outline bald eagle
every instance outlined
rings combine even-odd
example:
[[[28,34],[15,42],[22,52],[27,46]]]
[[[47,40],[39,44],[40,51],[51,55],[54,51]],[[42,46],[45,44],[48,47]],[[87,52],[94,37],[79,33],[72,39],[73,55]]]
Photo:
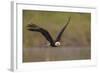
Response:
[[[48,42],[49,40],[50,46],[55,47],[60,46],[60,43],[61,37],[64,31],[68,25],[70,21],[70,17],[71,18],[70,16],[67,22],[59,32],[57,35],[56,39],[54,41],[50,34],[47,30],[43,28],[38,26],[39,25],[33,24],[28,24],[28,26],[27,26],[29,31],[32,31],[39,32],[45,37]]]

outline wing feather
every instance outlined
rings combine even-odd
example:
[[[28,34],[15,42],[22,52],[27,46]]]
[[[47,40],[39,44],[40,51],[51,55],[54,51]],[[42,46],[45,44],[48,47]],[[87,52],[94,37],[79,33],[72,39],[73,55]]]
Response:
[[[56,42],[61,40],[61,37],[64,31],[68,25],[70,21],[70,18],[72,17],[69,17],[68,21],[60,31],[57,36],[55,42]]]
[[[51,36],[47,30],[40,27],[34,24],[26,26],[30,28],[27,29],[31,31],[36,31],[41,33],[46,39],[47,40],[49,41],[52,46],[54,46],[54,41]]]

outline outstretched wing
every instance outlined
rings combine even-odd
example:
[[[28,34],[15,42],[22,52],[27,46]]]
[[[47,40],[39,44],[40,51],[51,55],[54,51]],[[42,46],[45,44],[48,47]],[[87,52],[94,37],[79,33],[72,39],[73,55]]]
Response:
[[[28,27],[28,30],[32,31],[36,31],[41,33],[50,43],[52,45],[54,45],[54,42],[51,36],[48,31],[40,27],[35,24],[30,24],[26,27]]]
[[[64,31],[68,25],[70,21],[70,18],[72,17],[69,17],[68,21],[60,31],[57,36],[55,42],[60,41],[62,35]]]

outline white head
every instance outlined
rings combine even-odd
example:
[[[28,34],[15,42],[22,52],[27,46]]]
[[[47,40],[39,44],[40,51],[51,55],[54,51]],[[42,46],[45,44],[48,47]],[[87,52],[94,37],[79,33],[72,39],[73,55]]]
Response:
[[[57,46],[60,46],[61,45],[60,42],[55,42],[56,47]]]

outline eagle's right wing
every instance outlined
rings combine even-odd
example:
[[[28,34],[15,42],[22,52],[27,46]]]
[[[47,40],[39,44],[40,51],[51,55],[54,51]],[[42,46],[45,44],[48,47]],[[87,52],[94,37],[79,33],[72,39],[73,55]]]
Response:
[[[39,32],[50,42],[51,46],[54,46],[55,42],[54,44],[54,41],[48,31],[40,27],[35,24],[30,24],[27,26],[29,31],[34,31]]]

